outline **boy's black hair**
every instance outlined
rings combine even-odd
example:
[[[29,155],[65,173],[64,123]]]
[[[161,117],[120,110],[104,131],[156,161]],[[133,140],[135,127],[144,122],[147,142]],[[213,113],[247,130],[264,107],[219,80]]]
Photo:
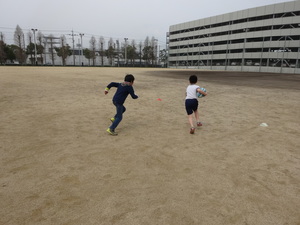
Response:
[[[124,79],[124,81],[129,82],[133,82],[135,79],[133,75],[131,74],[127,74]]]
[[[196,75],[191,75],[189,78],[190,83],[193,84],[197,83],[198,78],[197,77]]]

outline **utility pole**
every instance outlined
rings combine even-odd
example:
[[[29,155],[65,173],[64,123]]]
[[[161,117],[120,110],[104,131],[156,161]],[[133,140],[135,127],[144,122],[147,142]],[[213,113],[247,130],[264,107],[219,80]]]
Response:
[[[30,29],[33,31],[34,37],[34,46],[35,50],[34,48],[35,52],[35,65],[37,65],[37,54],[36,43],[36,39],[35,32],[39,29]]]
[[[73,50],[73,62],[75,67],[75,49],[73,48],[75,48],[74,44],[75,40],[74,42],[74,36],[78,36],[75,34],[74,35],[73,29],[71,34],[68,34],[72,36]]]
[[[83,49],[82,45],[83,47],[82,36],[84,36],[84,33],[81,33],[79,34],[81,38],[81,61],[82,59],[81,63],[83,66],[83,59],[82,61],[83,57]]]
[[[125,63],[127,67],[127,42],[128,38],[124,38],[125,42]]]

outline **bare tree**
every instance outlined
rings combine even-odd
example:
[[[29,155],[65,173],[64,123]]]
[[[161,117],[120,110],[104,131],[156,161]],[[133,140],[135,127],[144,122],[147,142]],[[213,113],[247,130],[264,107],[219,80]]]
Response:
[[[44,36],[45,41],[44,44],[45,42],[45,47],[43,48],[47,49],[47,45],[50,45],[50,47],[48,48],[50,55],[52,63],[52,65],[55,65],[55,44],[59,44],[60,43],[55,40],[59,39],[61,38],[54,37],[51,33],[49,36]],[[46,53],[45,56],[46,58]]]
[[[23,64],[26,60],[26,55],[24,49],[25,49],[25,45],[24,34],[22,30],[18,24],[14,33],[14,40],[17,47],[16,52],[16,57],[19,62],[19,63]]]
[[[149,65],[151,57],[151,47],[150,43],[151,44],[148,36],[147,36],[144,42],[143,54],[143,58],[145,61],[147,66],[148,65]]]
[[[33,40],[33,36],[32,32],[29,31],[27,34],[27,37],[29,44],[27,45],[26,52],[27,55],[31,55],[30,56],[29,60],[30,59],[32,65],[36,64],[35,63],[34,52],[35,54],[34,50],[35,50],[33,41],[31,40]]]
[[[113,65],[113,60],[115,55],[116,55],[115,51],[115,47],[114,42],[112,38],[110,38],[108,42],[108,49],[106,51],[106,56],[107,56],[109,60],[109,63],[112,67]]]
[[[93,65],[94,66],[95,66],[96,52],[96,40],[94,36],[92,36],[90,40],[90,58],[92,59]]]
[[[50,40],[50,51],[52,63],[52,65],[55,65],[55,59],[54,52],[55,54],[54,49],[54,36],[52,35],[49,36]]]
[[[139,58],[140,66],[142,65],[142,43],[141,40],[138,46],[139,46],[139,53],[138,54]]]
[[[37,53],[39,56],[41,64],[43,64],[43,57],[42,55],[44,51],[44,48],[42,44],[43,44],[42,42],[44,37],[41,31],[38,31],[37,36]]]
[[[119,40],[116,40],[116,45],[117,45],[116,49],[117,61],[117,66],[119,67],[120,53],[120,45]]]
[[[105,41],[104,37],[101,36],[99,40],[100,49],[99,53],[100,52],[101,60],[101,64],[103,67],[104,59],[103,61],[104,53],[104,47]]]

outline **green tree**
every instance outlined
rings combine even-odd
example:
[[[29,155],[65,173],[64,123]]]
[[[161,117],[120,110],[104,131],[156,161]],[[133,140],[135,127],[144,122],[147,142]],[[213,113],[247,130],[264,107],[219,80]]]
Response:
[[[113,63],[113,60],[116,55],[115,50],[116,49],[112,46],[108,46],[110,47],[105,51],[105,54],[109,60],[109,63],[112,67]]]
[[[40,61],[42,65],[44,60],[43,60],[44,46],[42,44],[38,44],[36,45],[37,51],[37,55],[39,55]]]
[[[87,49],[83,49],[83,56],[84,54],[85,58],[89,59],[88,60],[90,66],[91,55],[91,53],[90,49],[86,48]]]
[[[35,63],[34,54],[35,48],[34,43],[30,42],[29,46],[28,44],[26,50],[26,55],[30,55],[30,58],[29,58],[31,62],[32,65],[36,64]]]
[[[142,59],[145,60],[147,66],[151,65],[150,64],[150,62],[153,57],[153,47],[151,46],[151,42],[149,38],[150,37],[146,37],[145,41],[144,42],[144,47],[142,51],[143,53]]]
[[[152,57],[152,53],[153,51],[151,46],[144,46],[143,51],[142,49],[143,55],[142,59],[145,60],[147,66],[151,65],[150,64],[150,61]]]
[[[67,65],[66,64],[66,60],[68,56],[72,55],[72,51],[69,45],[68,44],[64,44],[66,43],[66,39],[64,35],[60,38],[61,43],[61,47],[56,47],[55,50],[56,51],[58,56],[61,57],[63,66]]]
[[[65,45],[60,47],[56,47],[55,49],[57,53],[58,56],[61,57],[63,66],[67,65],[66,64],[66,61],[67,57],[71,56],[72,55],[72,51],[70,46],[67,44]]]
[[[17,48],[18,50],[18,46],[14,45],[7,45],[4,47],[4,51],[6,55],[6,60],[9,60],[12,64],[14,61],[15,59],[16,61],[16,56],[15,52]]]
[[[127,48],[127,57],[130,61],[130,63],[133,67],[135,64],[135,60],[138,56],[136,51],[136,47],[131,45],[128,45]]]
[[[5,63],[6,59],[6,54],[4,48],[5,50],[4,36],[1,32],[0,34],[0,63],[1,65]]]
[[[138,53],[136,51],[136,44],[134,40],[132,40],[131,45],[128,45],[127,48],[127,57],[130,61],[131,65],[134,66],[135,64],[135,59],[139,58],[138,57]]]

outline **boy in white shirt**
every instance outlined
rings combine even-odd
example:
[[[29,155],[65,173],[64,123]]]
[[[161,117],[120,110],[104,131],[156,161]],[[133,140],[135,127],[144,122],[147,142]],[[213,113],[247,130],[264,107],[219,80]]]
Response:
[[[196,75],[192,75],[189,77],[190,85],[187,86],[186,93],[185,106],[188,117],[189,122],[191,126],[190,130],[190,134],[194,134],[195,130],[193,119],[193,113],[195,117],[195,118],[197,122],[197,126],[202,126],[202,124],[199,120],[197,92],[198,92],[205,96],[208,94],[200,89],[200,86],[196,85],[198,79]]]

